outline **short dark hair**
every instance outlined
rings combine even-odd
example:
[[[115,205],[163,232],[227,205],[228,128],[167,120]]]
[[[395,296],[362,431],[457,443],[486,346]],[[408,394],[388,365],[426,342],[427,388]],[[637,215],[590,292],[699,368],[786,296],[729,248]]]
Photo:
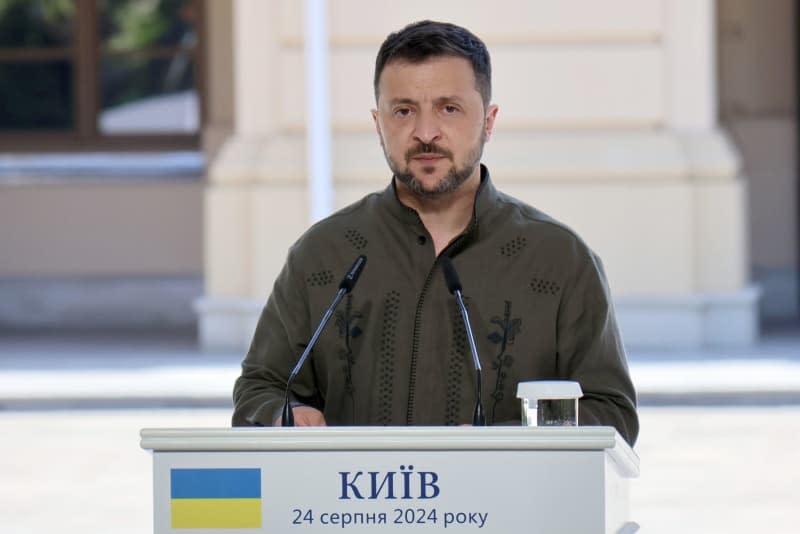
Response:
[[[377,102],[379,91],[379,80],[384,67],[392,61],[401,60],[413,63],[420,63],[437,56],[450,56],[464,58],[470,62],[475,76],[476,88],[481,95],[486,108],[491,100],[491,65],[489,53],[484,43],[470,31],[454,24],[425,20],[410,24],[399,31],[389,35],[382,44],[377,55],[374,76],[374,91]]]

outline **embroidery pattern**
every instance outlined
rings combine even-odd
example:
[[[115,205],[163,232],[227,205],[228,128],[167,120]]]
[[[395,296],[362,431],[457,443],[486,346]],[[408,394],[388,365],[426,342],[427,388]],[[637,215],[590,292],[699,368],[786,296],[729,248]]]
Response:
[[[525,237],[519,236],[508,242],[500,247],[500,254],[504,256],[511,257],[515,255],[523,249],[527,245],[527,241]]]
[[[532,278],[530,285],[532,289],[535,293],[553,295],[557,295],[560,291],[559,285],[554,282],[538,278]]]
[[[507,376],[506,370],[512,366],[514,361],[513,355],[506,350],[513,345],[517,334],[521,332],[521,318],[511,318],[511,301],[505,301],[505,307],[503,317],[495,316],[491,317],[491,323],[497,325],[498,329],[488,335],[488,340],[492,343],[499,346],[497,354],[494,359],[491,366],[496,373],[495,388],[491,395],[493,402],[491,412],[491,422],[494,423],[497,405],[505,398],[505,380]]]
[[[445,425],[455,425],[459,423],[464,369],[464,361],[467,356],[467,350],[466,333],[458,307],[453,303],[451,310],[451,318],[453,337],[453,341],[451,345],[447,375],[447,393],[445,407]]]
[[[346,238],[355,249],[358,250],[365,248],[368,242],[366,238],[358,231],[354,229],[347,229],[345,235]]]
[[[314,273],[311,273],[306,279],[307,284],[311,286],[324,286],[328,285],[333,282],[334,278],[332,271],[328,270],[318,272]]]
[[[397,322],[399,315],[399,292],[392,291],[387,294],[384,301],[380,348],[379,386],[377,418],[379,424],[386,425],[391,424],[392,406],[392,401],[395,355]]]
[[[359,337],[363,332],[358,323],[363,317],[363,313],[352,310],[352,296],[350,293],[346,298],[345,311],[336,311],[335,322],[338,330],[339,336],[343,341],[343,346],[339,351],[339,359],[342,364],[342,368],[345,378],[345,390],[352,399],[354,390],[352,378],[352,368],[355,363],[353,352],[351,345],[352,340]]]

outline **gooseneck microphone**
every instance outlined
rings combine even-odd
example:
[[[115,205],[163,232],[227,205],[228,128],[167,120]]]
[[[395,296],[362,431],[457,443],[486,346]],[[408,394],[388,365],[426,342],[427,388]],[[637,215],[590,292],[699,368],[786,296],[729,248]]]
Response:
[[[367,258],[362,254],[355,261],[339,285],[339,288],[332,302],[325,312],[318,326],[290,374],[288,378],[285,393],[285,400],[282,412],[281,421],[282,426],[286,426],[290,427],[294,426],[294,419],[292,410],[290,404],[290,397],[291,387],[294,380],[299,373],[324,328],[328,322],[337,306],[344,296],[354,288],[363,269],[366,263]]]
[[[473,417],[473,426],[485,426],[486,423],[482,404],[481,387],[481,366],[467,310],[462,297],[462,287],[458,275],[452,262],[449,256],[443,254],[441,261],[446,282],[449,292],[455,296],[462,318],[467,335],[476,375],[476,402]]]

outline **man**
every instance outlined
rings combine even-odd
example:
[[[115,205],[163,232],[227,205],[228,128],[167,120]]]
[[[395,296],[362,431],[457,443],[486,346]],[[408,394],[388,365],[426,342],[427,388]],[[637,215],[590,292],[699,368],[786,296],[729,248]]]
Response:
[[[585,396],[580,401],[580,424],[613,425],[631,445],[639,432],[634,393],[601,262],[571,230],[531,207],[496,190],[481,160],[483,146],[492,134],[498,107],[490,104],[491,72],[489,55],[483,43],[465,28],[424,20],[389,36],[377,55],[374,83],[377,107],[372,113],[378,137],[393,175],[390,185],[314,225],[296,242],[266,304],[234,390],[234,425],[279,425],[287,377],[334,294],[337,281],[360,253],[369,258],[357,287],[343,301],[293,385],[293,412],[296,425],[443,425],[471,423],[476,393],[473,365],[461,317],[442,275],[441,258],[448,255],[459,272],[483,368],[483,402],[488,424],[520,424],[520,403],[515,394],[518,381],[565,379],[580,381]]]

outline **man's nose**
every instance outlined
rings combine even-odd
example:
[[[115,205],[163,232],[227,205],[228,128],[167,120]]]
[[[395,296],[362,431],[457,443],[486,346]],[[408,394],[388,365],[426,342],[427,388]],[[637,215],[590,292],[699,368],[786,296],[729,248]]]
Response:
[[[428,144],[436,142],[441,138],[441,132],[439,122],[436,118],[433,113],[427,112],[422,112],[417,115],[417,119],[415,123],[414,134],[414,138],[423,144]]]

